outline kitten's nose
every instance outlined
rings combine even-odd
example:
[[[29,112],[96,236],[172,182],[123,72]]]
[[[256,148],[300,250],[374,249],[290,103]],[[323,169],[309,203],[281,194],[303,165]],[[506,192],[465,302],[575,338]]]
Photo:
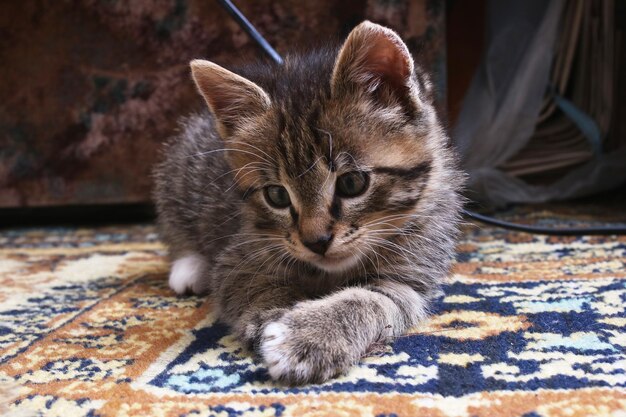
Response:
[[[305,246],[313,252],[320,255],[324,255],[326,252],[334,236],[333,233],[325,236],[320,237],[315,241],[301,241]]]

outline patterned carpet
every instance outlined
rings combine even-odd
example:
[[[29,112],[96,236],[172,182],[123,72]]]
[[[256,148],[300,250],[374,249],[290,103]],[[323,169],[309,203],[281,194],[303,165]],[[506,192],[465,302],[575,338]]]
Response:
[[[165,283],[167,268],[155,230],[148,224],[121,227],[18,229],[0,232],[0,363],[0,414],[15,416],[222,416],[492,416],[625,416],[626,405],[626,237],[591,237],[569,238],[539,237],[486,228],[468,227],[460,245],[456,270],[429,323],[367,358],[347,376],[324,384],[291,389],[272,384],[263,366],[242,351],[224,326],[215,321],[210,303],[198,297],[176,297]]]

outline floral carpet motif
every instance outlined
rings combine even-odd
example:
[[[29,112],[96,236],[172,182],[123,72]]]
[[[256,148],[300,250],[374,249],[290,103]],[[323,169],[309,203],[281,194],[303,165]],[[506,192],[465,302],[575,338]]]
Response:
[[[245,352],[213,314],[210,299],[176,296],[166,285],[167,265],[163,249],[152,225],[134,225],[121,227],[19,229],[0,231],[0,414],[12,416],[196,416],[374,416],[378,417],[423,416],[623,416],[626,411],[626,237],[554,237],[534,236],[487,228],[466,227],[454,272],[429,321],[366,358],[347,375],[323,384],[293,388],[273,384],[261,362]]]

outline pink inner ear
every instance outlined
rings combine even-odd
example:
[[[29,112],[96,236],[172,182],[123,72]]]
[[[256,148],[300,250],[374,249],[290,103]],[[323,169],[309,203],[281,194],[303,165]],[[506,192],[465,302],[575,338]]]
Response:
[[[364,58],[364,69],[382,81],[387,83],[391,83],[396,88],[406,85],[407,80],[410,76],[410,66],[409,57],[405,56],[404,48],[400,45],[397,45],[394,41],[383,34],[379,34],[376,40],[369,47]]]
[[[379,25],[366,21],[357,26],[350,34],[346,40],[338,57],[333,73],[332,84],[333,94],[352,93],[354,87],[367,94],[375,94],[377,100],[386,105],[395,105],[400,101],[411,107],[411,100],[410,96],[412,84],[410,79],[413,71],[413,62],[407,47],[396,33]]]

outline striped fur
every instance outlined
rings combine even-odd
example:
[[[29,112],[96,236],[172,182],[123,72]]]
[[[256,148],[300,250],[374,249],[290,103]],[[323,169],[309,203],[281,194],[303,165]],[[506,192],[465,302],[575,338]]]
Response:
[[[286,57],[284,65],[256,64],[238,71],[238,75],[206,61],[192,61],[193,76],[211,111],[186,118],[183,131],[166,148],[164,161],[157,167],[155,196],[162,235],[177,266],[170,279],[173,289],[211,293],[220,309],[221,318],[233,328],[239,338],[263,358],[272,377],[293,384],[322,381],[348,370],[373,344],[401,334],[426,316],[430,299],[440,290],[453,258],[461,200],[458,192],[464,177],[457,169],[447,136],[435,112],[429,78],[417,67],[401,39],[393,31],[366,21],[354,29],[341,47]],[[352,171],[366,172],[369,186],[361,196],[341,198],[336,191],[337,177]],[[264,190],[270,184],[287,188],[292,206],[278,210],[267,202]],[[324,236],[333,237],[324,256],[312,251],[302,243]]]

